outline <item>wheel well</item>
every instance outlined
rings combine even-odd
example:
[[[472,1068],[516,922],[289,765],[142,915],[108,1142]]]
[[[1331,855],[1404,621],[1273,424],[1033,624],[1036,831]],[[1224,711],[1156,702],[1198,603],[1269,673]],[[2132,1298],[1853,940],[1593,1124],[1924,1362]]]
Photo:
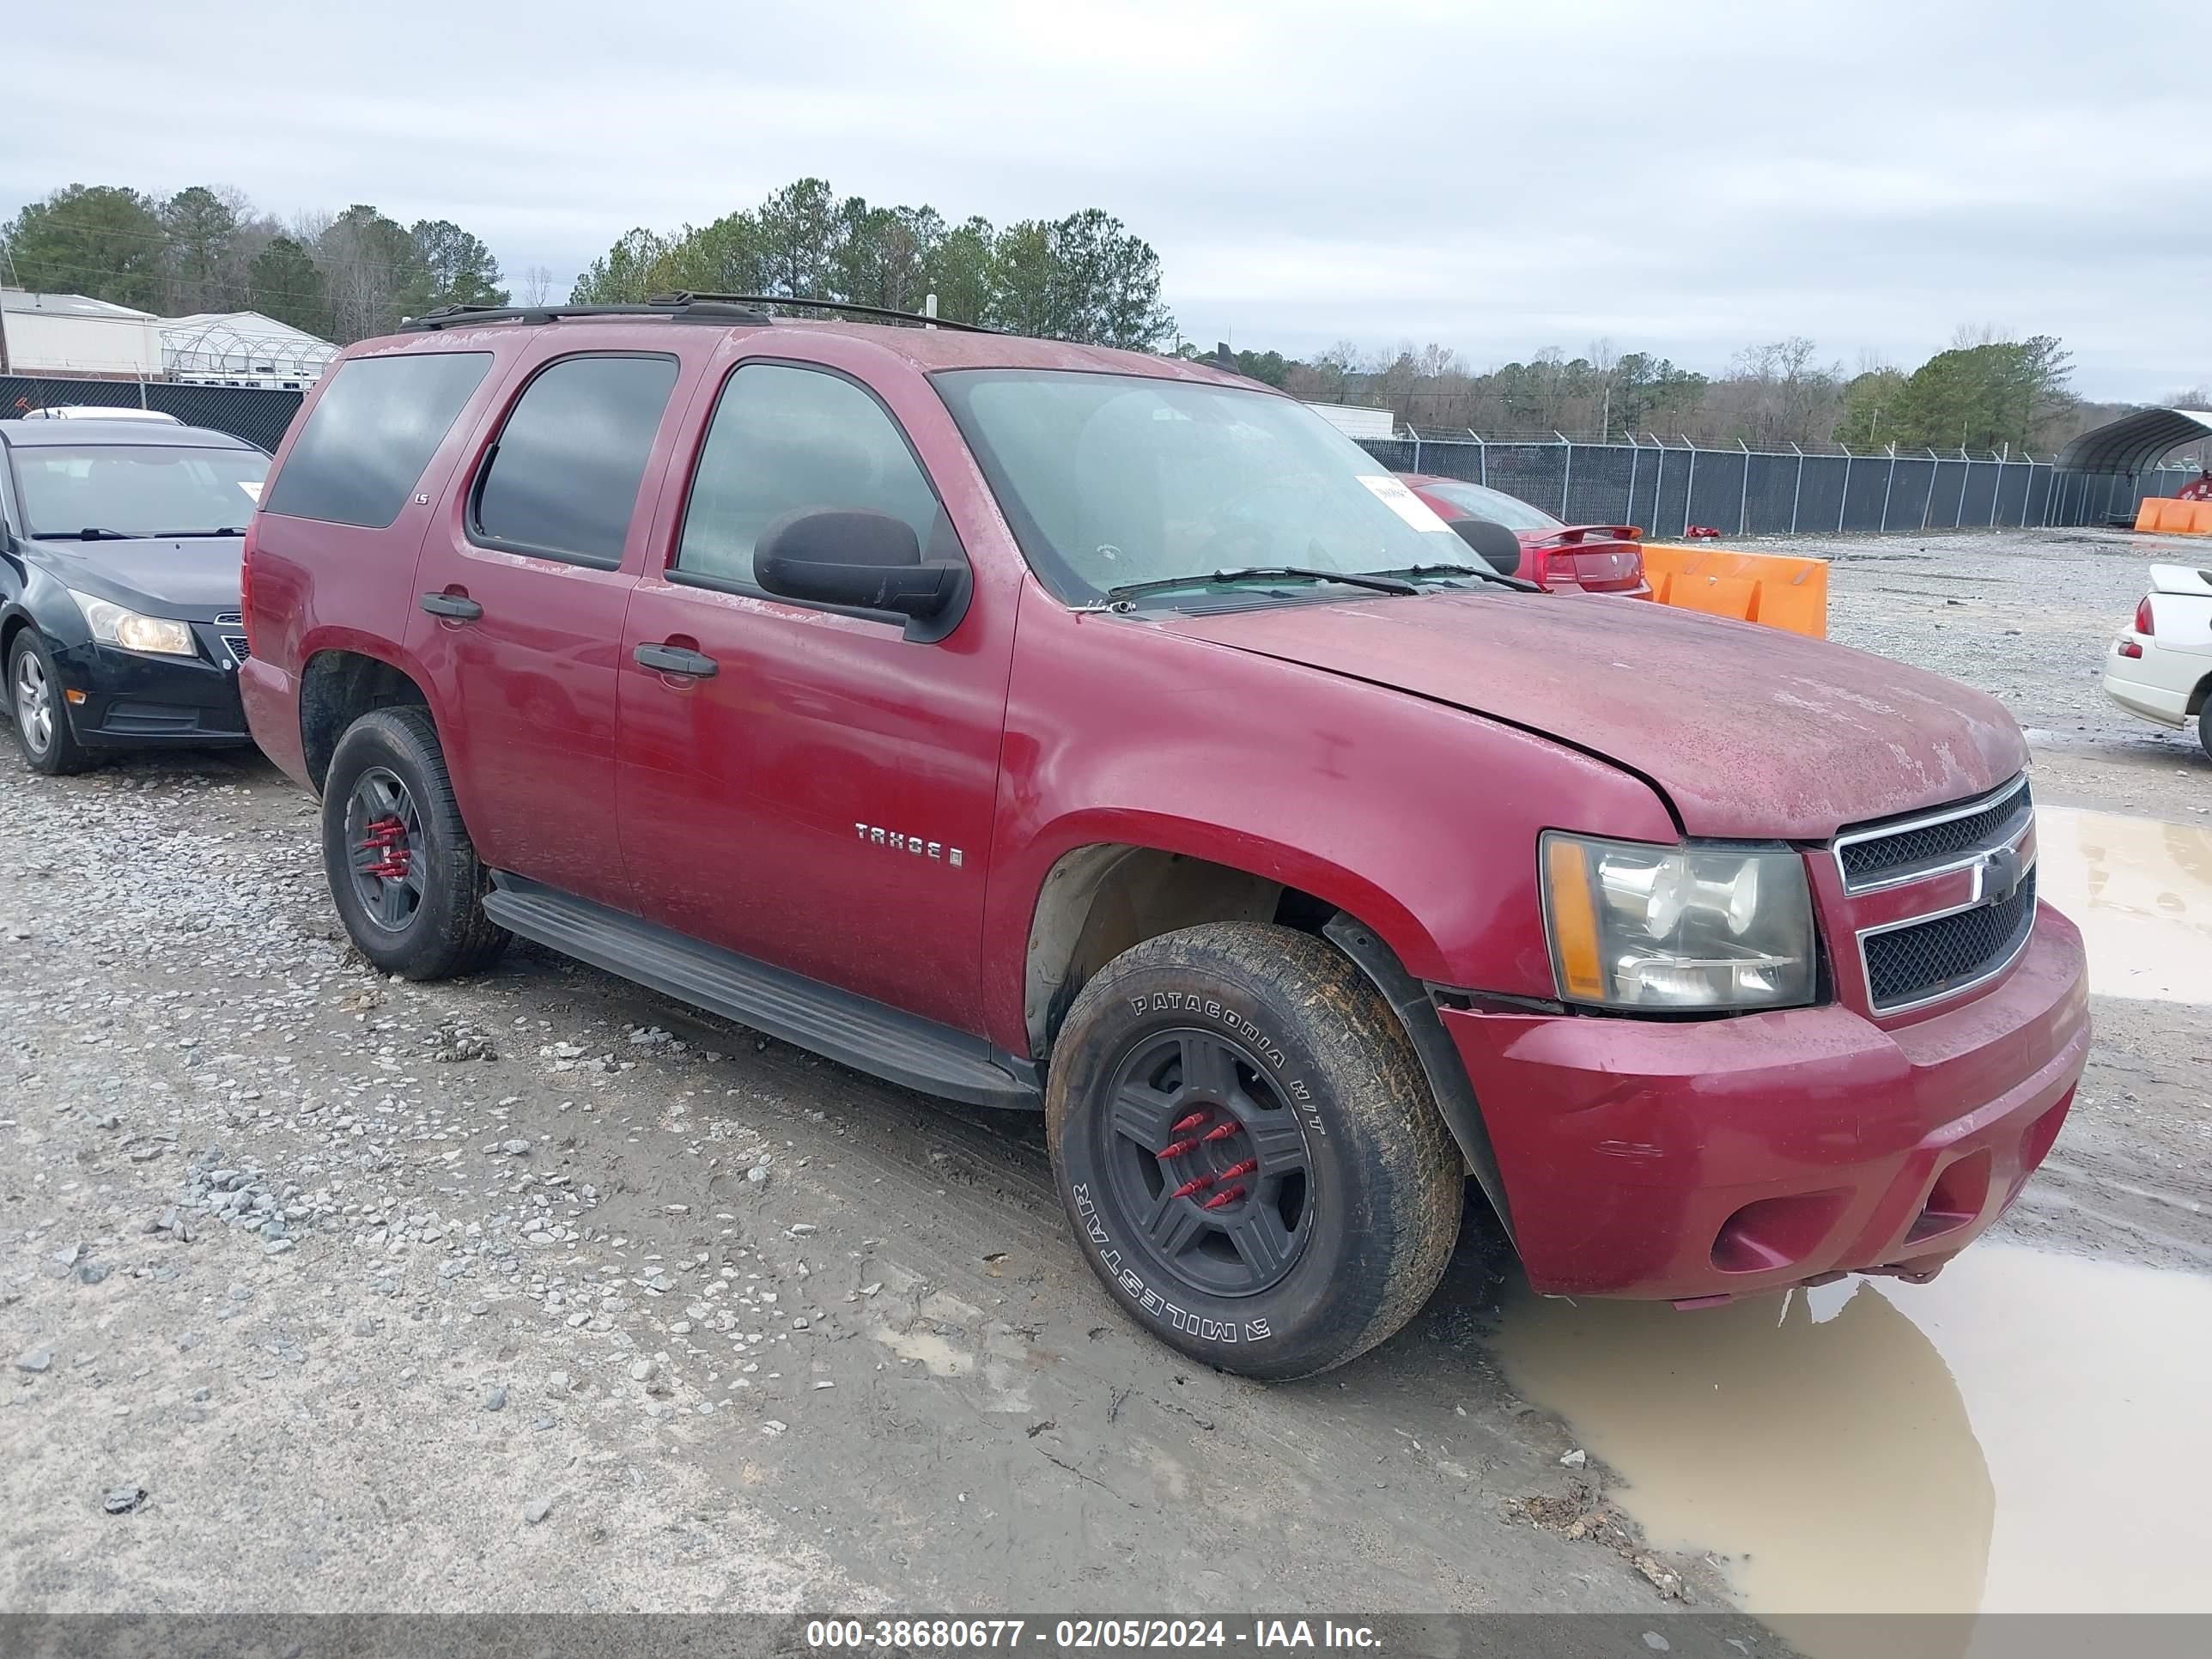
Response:
[[[33,626],[28,614],[18,613],[0,620],[0,664],[4,664],[7,654],[12,648],[18,634]]]
[[[2209,697],[2212,697],[2212,675],[2207,675],[2198,682],[2191,695],[2185,711],[2186,715],[2194,716],[2203,709]]]
[[[340,737],[359,716],[381,707],[428,704],[422,688],[403,671],[385,661],[358,653],[335,650],[319,653],[308,662],[301,678],[301,714],[304,758],[312,783],[319,790]]]
[[[1293,887],[1231,866],[1154,848],[1102,842],[1074,849],[1060,857],[1045,879],[1033,917],[1028,945],[1024,987],[1024,1014],[1032,1056],[1043,1060],[1071,1004],[1085,982],[1108,962],[1136,943],[1185,927],[1224,921],[1274,921],[1318,934],[1335,912],[1334,907]]]

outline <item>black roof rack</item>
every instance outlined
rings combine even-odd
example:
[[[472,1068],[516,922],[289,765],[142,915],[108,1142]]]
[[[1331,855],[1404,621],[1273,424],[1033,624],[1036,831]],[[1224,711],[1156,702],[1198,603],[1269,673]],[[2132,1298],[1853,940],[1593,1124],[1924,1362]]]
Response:
[[[766,325],[774,320],[767,312],[745,304],[729,302],[716,295],[701,299],[687,295],[673,295],[640,303],[623,303],[521,306],[450,305],[402,322],[399,331],[435,331],[456,326],[509,321],[544,324],[567,319],[638,316],[723,325]]]
[[[746,295],[681,291],[654,298],[653,305],[716,305],[750,307],[792,307],[827,311],[915,324],[956,331],[996,334],[1001,331],[987,326],[873,305],[804,296]]]

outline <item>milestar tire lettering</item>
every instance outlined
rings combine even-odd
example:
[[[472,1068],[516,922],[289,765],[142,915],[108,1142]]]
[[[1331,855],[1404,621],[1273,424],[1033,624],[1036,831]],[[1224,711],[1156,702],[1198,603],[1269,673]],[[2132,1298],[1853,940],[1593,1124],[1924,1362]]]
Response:
[[[1088,1240],[1103,1265],[1145,1312],[1176,1330],[1202,1340],[1230,1343],[1265,1341],[1272,1335],[1267,1318],[1240,1322],[1224,1321],[1194,1315],[1151,1288],[1133,1268],[1126,1264],[1123,1252],[1115,1247],[1092,1201],[1087,1183],[1073,1183],[1071,1194]]]

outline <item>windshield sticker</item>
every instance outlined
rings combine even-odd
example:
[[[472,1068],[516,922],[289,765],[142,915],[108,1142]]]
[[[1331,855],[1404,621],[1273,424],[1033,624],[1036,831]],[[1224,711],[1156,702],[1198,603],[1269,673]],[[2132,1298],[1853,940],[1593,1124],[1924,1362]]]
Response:
[[[1360,475],[1358,480],[1382,502],[1416,531],[1450,532],[1446,524],[1402,482],[1391,475]]]
[[[236,480],[238,487],[251,499],[258,503],[260,498],[262,485],[261,481]]]

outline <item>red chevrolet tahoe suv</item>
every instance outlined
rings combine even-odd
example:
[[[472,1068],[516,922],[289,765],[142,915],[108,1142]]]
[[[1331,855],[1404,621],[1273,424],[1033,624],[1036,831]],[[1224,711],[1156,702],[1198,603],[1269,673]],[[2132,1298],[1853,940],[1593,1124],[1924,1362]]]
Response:
[[[796,319],[733,301],[682,296],[635,307],[444,313],[343,353],[281,447],[246,548],[245,702],[260,745],[321,799],[323,853],[337,911],[371,963],[419,980],[483,969],[515,934],[886,1079],[961,1101],[1039,1110],[1078,1244],[1131,1316],[1193,1357],[1257,1377],[1302,1376],[1350,1359],[1402,1326],[1439,1281],[1474,1179],[1540,1291],[1702,1301],[1866,1271],[1923,1278],[1993,1223],[2053,1144],[2088,1041],[2080,936],[2038,898],[2023,738],[1996,702],[1915,668],[1790,635],[1652,605],[1577,603],[1492,571],[1397,480],[1297,403],[1204,365],[985,332]]]

